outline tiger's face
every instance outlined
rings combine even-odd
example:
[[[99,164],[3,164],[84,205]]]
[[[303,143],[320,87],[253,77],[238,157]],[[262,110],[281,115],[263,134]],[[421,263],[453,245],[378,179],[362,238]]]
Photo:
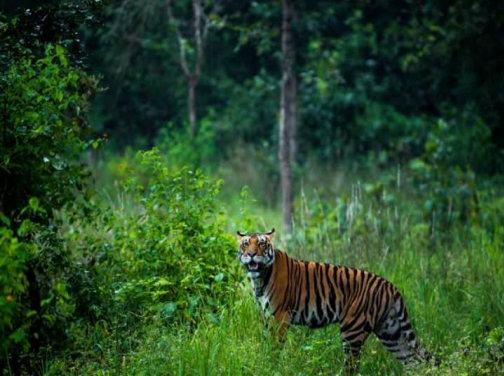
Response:
[[[273,264],[275,255],[273,244],[274,230],[273,228],[269,233],[258,233],[250,235],[246,235],[238,232],[239,244],[239,259],[242,264],[247,267],[248,273],[251,278],[260,278],[262,272],[268,268]]]

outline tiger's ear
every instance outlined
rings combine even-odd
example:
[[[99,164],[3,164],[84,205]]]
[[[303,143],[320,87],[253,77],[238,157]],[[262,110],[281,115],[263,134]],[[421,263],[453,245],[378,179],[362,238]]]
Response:
[[[237,235],[239,239],[240,239],[245,236],[247,235],[243,233],[242,233],[239,231],[237,231]]]
[[[268,232],[264,234],[270,239],[271,242],[274,238],[275,234],[275,229],[273,228]]]

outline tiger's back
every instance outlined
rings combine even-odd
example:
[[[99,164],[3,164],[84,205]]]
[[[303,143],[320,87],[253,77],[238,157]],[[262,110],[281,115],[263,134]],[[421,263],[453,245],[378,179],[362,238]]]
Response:
[[[367,324],[373,328],[386,311],[387,305],[381,303],[385,300],[390,299],[397,291],[393,285],[384,279],[367,271],[325,263],[295,260],[280,251],[276,251],[279,259],[285,258],[285,265],[288,284],[277,281],[274,282],[282,288],[268,290],[286,297],[284,304],[277,305],[277,309],[290,309],[292,313],[291,323],[298,325],[307,325],[311,327],[321,327],[330,323],[347,322],[347,318],[352,317],[359,313],[365,315]],[[278,273],[277,278],[286,278]],[[272,294],[271,299],[275,300]]]

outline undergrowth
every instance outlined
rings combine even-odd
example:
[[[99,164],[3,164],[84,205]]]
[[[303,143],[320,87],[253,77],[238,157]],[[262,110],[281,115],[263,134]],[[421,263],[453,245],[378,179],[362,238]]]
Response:
[[[296,227],[291,237],[280,234],[277,246],[296,258],[330,262],[367,269],[381,275],[396,285],[404,296],[415,331],[421,343],[441,361],[441,365],[422,364],[405,367],[394,360],[375,338],[370,338],[363,348],[361,373],[366,374],[504,374],[504,268],[504,230],[499,223],[503,212],[498,193],[474,188],[480,198],[477,208],[470,209],[471,203],[453,202],[471,213],[467,218],[454,217],[432,227],[432,210],[425,207],[425,197],[410,189],[411,183],[395,171],[372,184],[357,182],[347,190],[335,191],[326,185],[311,189],[303,186],[296,203]],[[253,300],[250,284],[242,272],[237,275],[238,261],[228,257],[234,246],[226,237],[238,228],[243,231],[264,230],[280,222],[280,211],[254,200],[249,189],[243,189],[237,201],[223,203],[222,213],[205,223],[219,224],[219,229],[212,227],[212,235],[222,231],[221,247],[207,248],[212,255],[188,262],[211,267],[210,280],[201,283],[194,271],[189,274],[193,284],[204,283],[208,289],[219,293],[219,305],[208,305],[209,300],[204,297],[191,307],[193,289],[180,285],[178,296],[186,297],[188,304],[174,305],[160,295],[154,303],[149,300],[126,300],[119,305],[110,303],[108,316],[81,330],[77,349],[51,355],[44,369],[47,374],[78,374],[213,375],[228,374],[249,375],[268,374],[283,375],[340,374],[343,368],[343,353],[337,324],[316,331],[301,327],[291,327],[285,347],[279,350],[263,332],[263,326]],[[155,195],[132,205],[131,197],[117,189],[119,199],[107,199],[115,203],[114,218],[124,217],[125,224],[111,228],[99,223],[85,226],[73,223],[82,230],[70,238],[74,247],[119,242],[123,261],[136,255],[145,263],[141,244],[159,247],[154,234],[142,233],[141,237],[126,238],[128,225],[141,228],[149,224],[157,224],[150,231],[162,231],[159,214],[150,215],[149,202],[158,210],[163,196]],[[156,283],[161,279],[185,278],[177,274],[173,276],[162,267],[154,274],[155,280],[137,279],[146,273],[137,270],[136,278],[130,277],[128,268],[122,271],[119,284],[129,286],[136,282],[133,298],[149,296],[163,290],[164,286]],[[170,248],[163,248],[167,262],[176,266],[176,260],[170,260]],[[227,261],[213,270],[220,256]],[[214,242],[213,235],[195,239]],[[66,237],[70,228],[62,225],[62,236]],[[117,284],[118,274],[108,282]],[[155,265],[159,268],[163,258],[158,258]],[[149,281],[146,291],[140,286]],[[204,242],[197,246],[205,250]]]

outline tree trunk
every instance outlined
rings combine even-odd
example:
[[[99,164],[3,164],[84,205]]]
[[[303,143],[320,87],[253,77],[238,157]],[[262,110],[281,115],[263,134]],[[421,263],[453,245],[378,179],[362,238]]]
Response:
[[[188,80],[188,111],[190,126],[190,130],[192,139],[195,140],[197,133],[197,129],[196,106],[196,89],[198,85],[198,80],[191,76]]]
[[[291,163],[296,164],[297,156],[297,78],[294,73],[292,78],[293,82],[292,96],[290,114],[291,112],[291,123],[289,126],[290,150],[290,157]]]
[[[196,90],[201,76],[204,57],[204,46],[210,24],[207,17],[204,13],[202,4],[202,0],[192,0],[194,21],[193,22],[194,42],[196,50],[196,57],[194,63],[193,69],[191,69],[187,57],[184,39],[172,11],[172,0],[167,0],[167,11],[170,24],[174,27],[179,45],[180,63],[182,70],[187,79],[188,87],[188,95],[187,100],[189,123],[192,140],[194,143],[198,131],[197,127],[196,104]]]
[[[283,215],[284,231],[289,234],[292,232],[292,185],[291,162],[291,128],[295,114],[295,105],[293,105],[294,93],[295,87],[293,71],[293,62],[294,58],[293,51],[292,26],[293,10],[293,0],[282,0],[283,17],[282,24],[282,78],[280,119],[279,130],[279,158],[281,173]]]

